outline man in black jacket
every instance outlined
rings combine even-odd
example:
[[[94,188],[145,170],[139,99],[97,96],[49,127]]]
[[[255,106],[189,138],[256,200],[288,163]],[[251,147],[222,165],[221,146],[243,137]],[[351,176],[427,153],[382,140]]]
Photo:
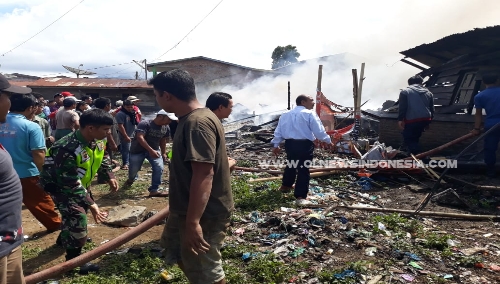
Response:
[[[422,132],[427,129],[434,116],[434,103],[433,94],[426,88],[422,85],[423,79],[421,76],[417,75],[408,79],[408,87],[400,92],[399,99],[399,110],[398,123],[399,127],[402,131],[404,145],[411,154],[416,154],[420,151],[419,142]]]

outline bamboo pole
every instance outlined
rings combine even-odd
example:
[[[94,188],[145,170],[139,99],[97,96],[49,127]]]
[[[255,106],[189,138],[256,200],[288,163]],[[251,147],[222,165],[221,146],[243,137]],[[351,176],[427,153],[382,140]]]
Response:
[[[311,172],[310,177],[317,177],[335,174],[338,173],[342,172],[340,171],[334,170],[336,171],[325,171],[312,173]],[[279,180],[283,178],[282,176],[277,176],[279,177],[272,177],[255,179],[251,179],[247,182],[257,182],[268,181]]]
[[[425,211],[415,212],[414,210],[410,210],[387,208],[370,207],[354,206],[337,206],[336,209],[344,209],[357,210],[377,212],[392,213],[399,213],[412,215],[414,214],[422,216],[451,218],[471,220],[491,220],[493,221],[500,220],[500,215],[478,215],[455,213],[438,212],[430,211]]]
[[[457,181],[462,183],[473,187],[477,189],[490,190],[500,190],[500,187],[496,186],[478,185],[471,183],[455,177],[450,177],[452,176],[445,175],[445,179],[446,178]]]
[[[259,172],[273,174],[283,174],[283,171],[278,170],[274,170],[258,169],[242,167],[235,166],[234,168],[235,170],[239,170],[249,172]]]
[[[39,272],[26,276],[25,279],[26,284],[31,284],[40,283],[45,280],[52,278],[86,263],[99,257],[117,248],[135,238],[158,224],[163,219],[167,218],[169,215],[169,206],[168,206],[145,221],[108,242],[100,246],[77,257],[62,263],[56,265]]]
[[[322,75],[322,71],[323,65],[319,65],[318,72],[317,90],[316,99],[316,112],[319,118],[321,118],[321,93]]]
[[[474,137],[475,135],[471,133],[470,133],[456,139],[449,142],[431,150],[418,154],[415,157],[418,159],[425,157],[430,156],[443,150],[453,145],[461,142],[470,138]],[[404,159],[413,159],[410,157],[406,158]]]

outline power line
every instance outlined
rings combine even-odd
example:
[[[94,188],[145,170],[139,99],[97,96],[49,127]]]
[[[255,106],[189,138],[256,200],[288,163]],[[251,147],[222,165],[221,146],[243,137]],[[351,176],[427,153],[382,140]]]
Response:
[[[191,32],[195,30],[198,26],[199,25],[215,10],[224,0],[221,0],[204,18],[190,31],[176,44],[171,48],[161,55],[152,61],[155,61],[159,59],[170,51],[177,47]]]
[[[11,52],[24,44],[51,26],[74,9],[83,2],[86,0],[81,0],[81,1],[54,21],[44,28],[31,37],[21,43],[10,50],[2,54],[1,56],[5,56],[6,54]]]
[[[188,37],[190,33],[194,31],[224,0],[222,0],[197,24],[176,44],[174,46],[152,61],[159,59],[170,51],[177,47],[184,39]],[[80,4],[86,0],[81,0],[80,2],[56,20],[39,32],[27,40],[2,55],[3,56],[8,53],[25,43],[46,29],[56,22],[75,8]],[[109,65],[98,67],[87,69],[84,70],[87,71],[94,70],[123,65],[127,65],[133,63],[135,63],[133,61],[122,63],[117,64]],[[133,67],[132,65],[128,67],[112,73],[105,74],[99,76],[106,76],[120,73]],[[72,72],[59,72],[61,73],[56,73],[39,76],[42,77],[49,77],[54,75],[68,74]]]

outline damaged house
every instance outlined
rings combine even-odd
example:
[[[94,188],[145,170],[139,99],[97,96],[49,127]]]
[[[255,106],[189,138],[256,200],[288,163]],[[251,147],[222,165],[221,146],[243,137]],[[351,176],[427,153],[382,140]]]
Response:
[[[421,70],[418,74],[424,78],[424,84],[434,95],[436,113],[429,130],[423,134],[420,141],[424,151],[429,150],[449,142],[469,133],[474,128],[474,117],[472,113],[474,105],[474,97],[485,88],[481,78],[483,72],[493,70],[500,70],[500,25],[468,31],[464,33],[451,35],[441,39],[433,43],[425,44],[401,52],[405,57],[401,61]],[[379,120],[379,141],[395,147],[401,146],[402,138],[397,123],[397,106],[387,110],[377,111],[368,110],[363,113]],[[458,153],[473,141],[468,139],[447,149],[442,154]],[[476,151],[480,151],[483,143],[477,143]]]

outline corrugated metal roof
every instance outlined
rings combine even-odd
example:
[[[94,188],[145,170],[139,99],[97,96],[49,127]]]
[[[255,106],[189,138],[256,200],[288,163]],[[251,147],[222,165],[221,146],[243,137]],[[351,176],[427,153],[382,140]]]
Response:
[[[167,61],[151,63],[147,64],[148,71],[152,71],[152,67],[157,66],[166,65],[183,62],[194,60],[204,60],[216,62],[248,70],[252,71],[265,72],[275,73],[275,71],[274,70],[270,70],[260,69],[244,66],[219,60],[210,58],[203,56],[197,56],[195,57],[194,57],[179,59]],[[180,67],[175,66],[171,66],[172,69],[178,68]]]
[[[36,81],[29,82],[27,85],[29,87],[64,87],[87,88],[132,88],[151,89],[153,86],[149,86],[145,80],[117,79],[91,78],[43,78]]]
[[[12,85],[16,86],[25,87],[34,82],[35,81],[23,81],[9,80],[9,83]]]
[[[424,44],[405,51],[399,52],[407,57],[431,67],[439,66],[457,57],[469,54],[484,54],[500,50],[500,25],[484,28],[477,28],[463,33],[450,35],[430,44]]]

